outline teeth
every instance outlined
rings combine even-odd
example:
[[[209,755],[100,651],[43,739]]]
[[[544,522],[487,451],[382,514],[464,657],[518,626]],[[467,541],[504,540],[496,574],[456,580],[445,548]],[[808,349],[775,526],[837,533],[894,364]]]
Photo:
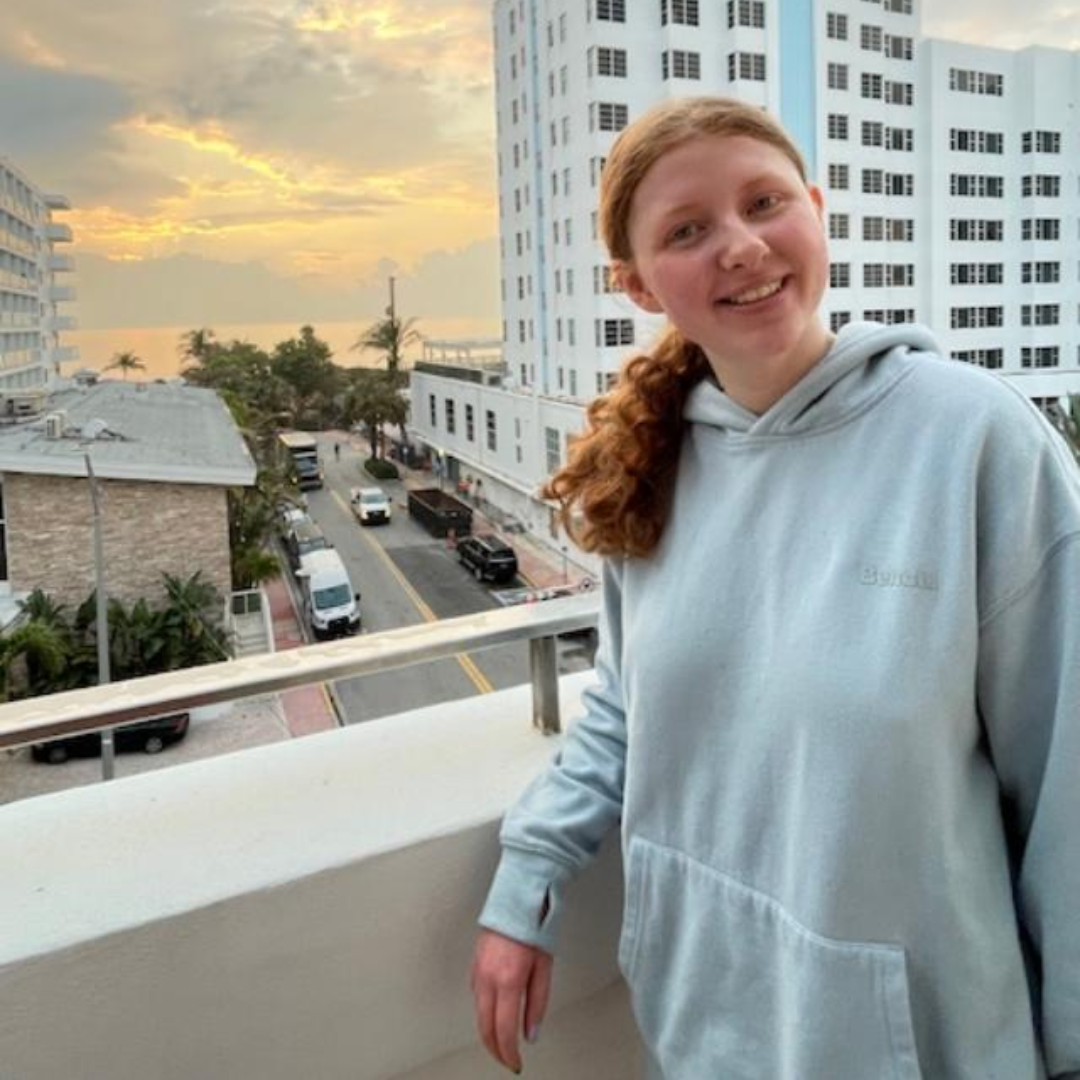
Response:
[[[782,280],[776,281],[748,291],[737,296],[728,298],[727,302],[732,304],[739,305],[746,304],[762,300],[776,293],[782,287]]]

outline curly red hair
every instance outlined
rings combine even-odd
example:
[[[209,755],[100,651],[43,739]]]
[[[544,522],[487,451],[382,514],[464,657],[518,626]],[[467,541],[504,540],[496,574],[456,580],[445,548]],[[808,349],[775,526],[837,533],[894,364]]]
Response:
[[[631,357],[623,365],[615,388],[589,405],[585,432],[572,443],[566,465],[547,480],[541,495],[558,502],[561,523],[583,549],[606,556],[648,556],[659,542],[667,516],[684,431],[683,410],[688,393],[711,369],[702,350],[670,326],[649,352]],[[800,153],[783,128],[759,108],[735,100],[715,97],[669,99],[646,113],[621,133],[611,150],[601,177],[599,228],[618,278],[632,265],[629,229],[634,193],[648,171],[665,153],[695,138],[743,135],[777,147],[793,162],[805,183],[806,169]]]

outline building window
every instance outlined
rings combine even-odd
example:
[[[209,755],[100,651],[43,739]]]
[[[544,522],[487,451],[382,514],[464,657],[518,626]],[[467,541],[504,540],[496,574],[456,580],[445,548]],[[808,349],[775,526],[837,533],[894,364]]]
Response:
[[[693,26],[699,26],[699,0],[661,0],[661,25],[667,25],[669,21],[673,24]]]
[[[861,125],[861,142],[864,147],[882,147],[884,143],[884,126],[881,122],[875,121],[863,121]]]
[[[861,190],[863,194],[881,194],[884,192],[885,174],[882,169],[863,169],[861,175]]]
[[[437,409],[436,398],[434,394],[429,394],[429,415],[430,425],[433,429],[437,427]]]
[[[952,329],[975,329],[989,327],[1000,327],[1004,325],[1003,308],[999,306],[977,306],[975,307],[959,307],[950,309],[950,325]]]
[[[625,22],[625,0],[595,0],[595,13],[597,21]]]
[[[984,175],[950,174],[950,193],[955,196],[968,197],[1000,198],[1004,197],[1004,176]]]
[[[1029,131],[1022,134],[1022,153],[1028,153],[1032,152],[1050,154],[1060,154],[1061,136],[1059,132],[1047,131]]]
[[[914,106],[914,89],[913,84],[906,82],[886,80],[883,87],[884,91],[884,99],[886,103],[907,106]]]
[[[840,91],[847,91],[849,87],[849,70],[848,65],[841,63],[829,62],[827,65],[827,82],[828,88]]]
[[[1057,326],[1060,322],[1060,306],[1056,304],[1022,304],[1021,309],[1021,325],[1025,327],[1034,326]]]
[[[1021,221],[1021,239],[1025,241],[1035,240],[1040,241],[1056,241],[1060,239],[1060,219],[1048,218],[1032,219],[1028,218]]]
[[[1021,192],[1023,197],[1033,197],[1056,198],[1060,196],[1060,177],[1055,175],[1024,175],[1021,179]]]
[[[850,287],[850,263],[834,263],[830,265],[830,287],[834,289],[846,288]]]
[[[883,33],[881,28],[877,26],[866,24],[860,26],[860,46],[863,51],[870,51],[881,52],[883,48]]]
[[[466,436],[467,441],[471,442],[475,441],[474,408],[472,404],[465,404],[465,414]]]
[[[950,240],[957,241],[995,242],[1004,240],[1004,221],[997,219],[950,219]]]
[[[590,131],[620,131],[628,125],[628,108],[626,104],[607,102],[595,102],[590,104]]]
[[[662,52],[662,78],[666,80],[672,78],[678,78],[694,80],[700,79],[700,54],[696,52],[672,49]]]
[[[950,265],[950,280],[952,285],[999,285],[1004,283],[1004,263],[955,263]]]
[[[843,14],[832,12],[826,13],[826,29],[827,37],[834,40],[839,40],[846,41],[848,38],[848,17]]]
[[[486,441],[487,449],[493,452],[497,450],[497,434],[496,415],[493,410],[485,410],[486,434]]]
[[[601,347],[614,347],[630,345],[634,344],[634,324],[631,318],[617,318],[615,319],[598,319],[595,324],[596,330],[596,346]]]
[[[590,76],[594,74],[601,76],[620,77],[626,78],[627,74],[627,51],[621,48],[595,47],[588,52],[588,64]]]
[[[1002,97],[1003,93],[1004,76],[1000,74],[954,68],[949,68],[949,82],[950,90],[975,94]]]
[[[750,81],[766,81],[766,59],[764,54],[741,52],[733,52],[728,55],[728,71],[729,81],[745,80]]]
[[[847,140],[849,136],[849,117],[844,114],[839,114],[829,113],[827,119],[827,124],[828,138],[836,140]]]
[[[1003,356],[1004,352],[1002,348],[990,348],[984,349],[959,350],[951,353],[953,359],[989,369],[1001,369],[1003,365]]]
[[[1022,346],[1021,351],[1021,367],[1026,368],[1050,368],[1059,366],[1059,346],[1048,346],[1034,347]]]
[[[447,398],[445,401],[445,414],[446,430],[448,434],[455,434],[456,429],[455,416],[455,403],[453,399]]]
[[[1060,282],[1060,263],[1051,261],[1026,261],[1021,264],[1021,283],[1026,284],[1052,284]]]
[[[849,239],[850,231],[850,218],[848,214],[844,213],[831,213],[829,216],[829,235],[830,239],[839,240],[844,240]]]
[[[835,311],[830,314],[830,328],[833,333],[837,332],[845,325],[851,322],[852,315],[850,311]]]
[[[546,470],[549,475],[555,472],[561,466],[561,442],[558,430],[550,427],[545,427],[545,448]]]
[[[950,129],[950,149],[959,152],[969,152],[999,155],[1003,154],[1004,135],[1000,132],[960,129]]]
[[[765,28],[765,7],[764,0],[728,0],[727,10],[728,20],[728,28],[742,27],[759,28]]]
[[[621,292],[617,279],[610,265],[600,264],[593,267],[594,293],[598,295],[616,293]]]
[[[850,186],[850,167],[846,164],[834,164],[828,165],[828,185],[831,190],[848,190]]]
[[[914,52],[914,46],[913,39],[909,36],[886,34],[884,38],[884,52],[889,59],[913,60]]]
[[[863,72],[861,76],[860,87],[861,96],[865,99],[881,99],[883,95],[883,78],[880,74]]]

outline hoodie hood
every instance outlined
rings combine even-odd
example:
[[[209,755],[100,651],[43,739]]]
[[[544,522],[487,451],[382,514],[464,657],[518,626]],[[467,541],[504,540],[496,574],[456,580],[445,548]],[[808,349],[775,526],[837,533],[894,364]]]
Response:
[[[726,395],[712,378],[705,379],[690,392],[683,413],[686,421],[720,429],[728,433],[755,436],[800,435],[830,427],[870,404],[910,370],[909,365],[893,362],[911,354],[928,353],[940,358],[940,348],[930,331],[919,325],[907,323],[889,326],[870,322],[853,322],[842,327],[826,355],[794,386],[759,417]]]

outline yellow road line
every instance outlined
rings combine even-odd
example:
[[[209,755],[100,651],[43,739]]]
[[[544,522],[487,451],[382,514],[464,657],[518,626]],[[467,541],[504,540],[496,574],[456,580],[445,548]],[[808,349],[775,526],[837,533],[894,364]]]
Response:
[[[382,561],[426,622],[438,621],[437,617],[380,544],[365,530],[361,529],[360,535]],[[480,693],[491,693],[495,688],[468,654],[462,653],[455,656],[462,669]],[[337,491],[331,490],[331,495],[351,518],[352,511]]]

